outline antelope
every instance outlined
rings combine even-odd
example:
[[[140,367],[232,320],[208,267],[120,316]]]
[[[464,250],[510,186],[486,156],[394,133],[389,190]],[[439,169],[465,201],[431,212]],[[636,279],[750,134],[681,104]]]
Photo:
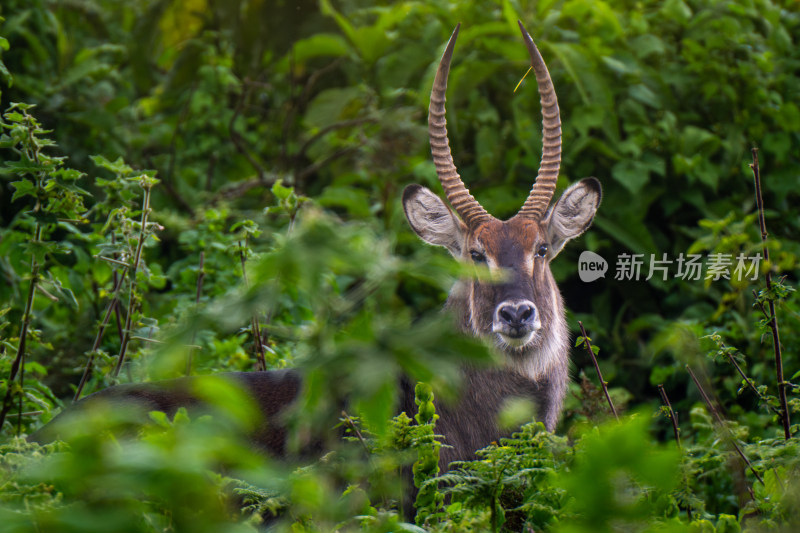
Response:
[[[543,116],[543,149],[539,172],[531,190],[520,211],[506,222],[491,216],[470,193],[460,178],[451,153],[446,127],[445,96],[450,65],[460,25],[456,27],[446,47],[435,76],[430,100],[428,122],[433,160],[447,199],[455,213],[434,193],[421,185],[409,185],[403,192],[403,207],[410,226],[424,242],[445,248],[458,260],[483,265],[493,272],[505,274],[505,280],[499,283],[474,280],[460,280],[453,287],[446,304],[455,314],[461,329],[470,334],[493,339],[506,362],[504,368],[491,370],[465,369],[467,387],[458,404],[439,406],[441,418],[437,428],[452,448],[443,448],[445,462],[471,456],[473,451],[497,439],[501,432],[496,423],[496,417],[505,401],[514,396],[533,399],[538,406],[538,418],[550,432],[556,428],[569,380],[569,339],[563,302],[549,266],[568,241],[582,234],[591,225],[602,196],[600,182],[594,178],[586,178],[568,188],[554,205],[548,209],[555,190],[561,159],[561,126],[558,102],[549,72],[539,51],[522,23],[518,22],[537,81]]]
[[[449,146],[445,114],[445,95],[451,60],[460,25],[453,32],[435,73],[429,108],[429,132],[434,164],[447,198],[455,213],[435,194],[421,185],[410,185],[403,191],[402,204],[411,229],[425,242],[446,248],[457,260],[476,263],[504,276],[500,282],[471,279],[457,281],[448,298],[447,307],[453,311],[461,328],[469,334],[493,339],[506,362],[501,368],[464,368],[464,390],[459,401],[438,405],[440,417],[436,430],[445,440],[440,463],[444,469],[451,461],[469,459],[481,448],[503,436],[495,418],[509,398],[522,397],[535,401],[539,418],[550,432],[556,428],[569,379],[568,372],[569,341],[563,302],[548,266],[568,241],[582,234],[590,226],[601,199],[601,186],[596,178],[587,178],[568,188],[554,205],[548,209],[555,189],[561,160],[561,134],[559,108],[550,75],[537,47],[522,24],[518,23],[537,79],[543,113],[543,153],[537,178],[519,213],[505,222],[491,216],[468,191],[457,172]],[[280,416],[294,403],[302,388],[302,375],[295,370],[223,374],[221,378],[236,383],[254,399],[264,419],[251,436],[253,443],[275,456],[285,455],[286,429]],[[113,404],[136,405],[143,411],[161,410],[172,416],[179,407],[200,404],[195,388],[199,378],[183,378],[175,380],[113,387],[87,397],[78,406],[107,401]],[[41,442],[55,438],[70,409],[30,438]],[[414,387],[405,381],[401,386],[401,410],[414,412]]]

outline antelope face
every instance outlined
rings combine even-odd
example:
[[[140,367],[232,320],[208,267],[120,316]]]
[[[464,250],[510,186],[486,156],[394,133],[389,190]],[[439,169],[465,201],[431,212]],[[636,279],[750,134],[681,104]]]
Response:
[[[531,64],[536,74],[543,111],[543,153],[540,170],[532,189],[519,213],[505,222],[490,216],[465,187],[453,162],[447,137],[445,113],[445,92],[451,57],[459,28],[455,30],[440,62],[434,82],[429,111],[429,131],[434,162],[449,203],[454,207],[455,213],[436,195],[424,187],[415,184],[406,188],[403,195],[404,211],[411,227],[425,242],[445,247],[459,260],[483,265],[496,275],[497,282],[473,280],[462,283],[459,289],[466,305],[465,318],[468,327],[478,335],[494,335],[499,345],[511,354],[542,346],[554,330],[563,332],[563,306],[549,267],[550,262],[569,240],[582,234],[591,224],[601,198],[601,188],[598,179],[587,178],[567,189],[556,203],[548,209],[555,187],[560,165],[561,143],[560,117],[556,97],[548,71],[532,40],[520,23],[520,28],[531,57]],[[563,344],[567,334],[558,333],[561,338],[556,344]]]
[[[601,188],[598,179],[587,178],[570,187],[540,221],[517,216],[503,222],[492,217],[473,227],[465,223],[437,196],[427,188],[412,184],[404,190],[403,205],[410,226],[425,242],[445,247],[459,260],[486,267],[493,273],[492,280],[472,280],[464,282],[459,289],[466,300],[468,325],[478,335],[494,334],[499,345],[510,352],[539,346],[561,317],[562,309],[559,293],[550,270],[550,263],[569,240],[580,235],[590,226],[601,198]]]

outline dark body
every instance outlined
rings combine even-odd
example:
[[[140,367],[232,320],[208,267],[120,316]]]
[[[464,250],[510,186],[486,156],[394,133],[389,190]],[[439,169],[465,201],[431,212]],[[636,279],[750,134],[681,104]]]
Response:
[[[71,424],[87,409],[104,404],[111,409],[125,408],[129,420],[135,423],[147,423],[149,411],[162,411],[172,418],[180,407],[185,407],[190,414],[202,413],[208,410],[208,405],[194,392],[201,388],[203,379],[222,379],[240,387],[254,402],[261,417],[250,434],[245,435],[255,447],[273,456],[284,457],[286,452],[287,429],[282,416],[299,395],[302,380],[299,373],[293,370],[279,370],[263,372],[235,372],[206,377],[187,377],[148,383],[125,384],[105,389],[90,395],[63,411],[50,422],[31,435],[28,440],[45,444],[69,434]]]
[[[496,422],[497,416],[505,402],[514,397],[525,397],[539,401],[545,389],[538,384],[510,370],[498,369],[464,369],[464,389],[458,401],[450,405],[436,401],[439,416],[436,432],[444,437],[444,446],[441,452],[440,466],[444,471],[450,462],[473,459],[475,451],[502,437]],[[147,383],[128,384],[111,387],[88,396],[55,417],[52,421],[30,436],[28,440],[45,444],[69,434],[69,424],[75,422],[82,411],[102,403],[113,409],[122,407],[133,412],[135,422],[147,423],[149,411],[162,411],[171,418],[183,406],[190,414],[206,412],[208,406],[194,391],[201,387],[204,377],[191,377]],[[261,418],[246,437],[254,447],[273,457],[283,458],[287,456],[287,429],[284,416],[293,405],[301,391],[302,381],[300,373],[294,370],[225,373],[212,376],[239,386],[255,403]],[[403,379],[399,409],[412,418],[416,411],[413,383]],[[306,457],[321,453],[320,439],[315,439],[299,452]],[[333,428],[338,420],[331,420],[327,428]]]

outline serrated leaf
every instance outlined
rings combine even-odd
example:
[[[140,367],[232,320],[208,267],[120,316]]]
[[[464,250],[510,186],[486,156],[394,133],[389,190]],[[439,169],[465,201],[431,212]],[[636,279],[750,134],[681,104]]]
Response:
[[[289,198],[293,191],[293,187],[287,187],[283,186],[281,180],[277,180],[272,186],[271,191],[275,197],[279,200],[285,200]]]
[[[101,155],[91,155],[90,157],[97,166],[104,168],[116,174],[119,174],[124,176],[129,174],[134,170],[128,165],[127,165],[121,157],[113,162],[110,161]]]
[[[19,180],[21,181],[12,182],[10,185],[14,187],[15,191],[12,197],[12,202],[20,198],[27,196],[36,197],[36,187],[34,183],[28,180]]]

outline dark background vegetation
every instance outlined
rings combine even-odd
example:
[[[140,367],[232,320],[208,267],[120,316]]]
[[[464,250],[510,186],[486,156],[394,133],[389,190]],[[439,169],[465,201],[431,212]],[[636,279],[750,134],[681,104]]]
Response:
[[[95,363],[86,392],[112,384],[123,329],[114,315],[100,347],[91,351],[115,282],[114,265],[93,255],[131,260],[141,229],[142,171],[156,176],[141,266],[134,286],[123,286],[120,323],[132,311],[132,335],[120,379],[139,381],[186,374],[189,356],[192,374],[254,369],[253,324],[265,331],[268,367],[306,367],[312,391],[303,406],[322,417],[327,398],[353,394],[357,411],[382,442],[393,413],[394,382],[401,371],[450,391],[457,381],[458,352],[480,360],[489,357],[481,346],[450,335],[438,312],[457,271],[443,252],[422,245],[406,226],[399,200],[404,185],[418,182],[440,192],[427,143],[426,116],[430,84],[444,43],[457,22],[462,23],[448,90],[450,142],[463,180],[487,210],[502,219],[515,214],[536,176],[541,150],[541,115],[532,77],[513,91],[527,69],[527,54],[515,25],[520,18],[543,52],[559,96],[564,146],[559,189],[588,175],[603,182],[604,199],[592,229],[566,249],[551,266],[567,302],[572,333],[581,319],[599,352],[599,363],[619,411],[637,414],[619,427],[591,430],[608,417],[591,361],[582,349],[573,349],[574,382],[559,437],[527,434],[517,479],[478,469],[475,478],[501,480],[506,488],[454,503],[428,525],[443,530],[538,527],[587,531],[615,521],[683,530],[693,520],[709,528],[796,526],[796,443],[782,439],[772,340],[753,291],[765,289],[764,281],[682,280],[672,276],[645,281],[650,255],[761,253],[749,150],[759,147],[771,263],[761,266],[788,287],[796,283],[800,253],[800,10],[796,2],[699,0],[591,2],[585,0],[364,2],[357,0],[3,0],[1,108],[23,101],[56,146],[40,149],[83,175],[45,188],[48,169],[13,166],[23,158],[8,141],[0,151],[7,168],[0,185],[0,291],[3,395],[18,347],[34,256],[38,258],[42,291],[35,295],[27,353],[25,410],[42,414],[6,419],[8,493],[2,497],[20,530],[50,521],[66,530],[71,519],[92,521],[102,507],[88,485],[110,483],[103,470],[125,476],[119,457],[106,456],[89,475],[78,457],[49,485],[35,468],[39,455],[11,436],[36,429],[60,402],[73,395],[90,355]],[[376,530],[395,520],[375,496],[375,461],[361,460],[371,484],[336,473],[364,492],[364,511],[343,496],[335,510],[295,471],[280,488],[307,503],[288,513],[297,527],[327,529],[339,524]],[[226,506],[212,522],[195,524],[184,508],[198,495],[171,491],[152,481],[113,498],[125,528],[247,527]],[[781,291],[778,312],[787,381],[800,371],[798,299]],[[662,384],[678,416],[684,442],[679,488],[657,472],[674,446],[669,418],[658,417]],[[578,254],[589,249],[610,260],[606,278],[587,284],[577,277]],[[693,367],[733,428],[715,427],[685,367]],[[620,254],[645,254],[641,281],[614,280],[615,259]],[[599,501],[580,482],[606,475],[619,500]],[[278,505],[262,478],[241,474],[258,505]],[[167,468],[185,454],[150,435],[151,454]],[[125,521],[129,496],[139,491],[153,496],[134,526]],[[725,353],[731,348],[766,400],[746,389]],[[766,485],[741,467],[729,441],[744,445]],[[615,468],[641,490],[636,503],[626,502]],[[14,199],[16,180],[42,180],[37,193]],[[668,455],[638,465],[624,461],[653,447]],[[183,475],[204,479],[218,456]],[[317,471],[321,494],[342,494]],[[47,246],[30,245],[38,220]],[[88,480],[86,488],[65,488],[78,472]],[[49,205],[52,218],[37,217],[37,201]],[[609,466],[603,474],[589,470],[590,459]],[[202,495],[212,501],[221,482]],[[6,134],[16,119],[5,116]]]

